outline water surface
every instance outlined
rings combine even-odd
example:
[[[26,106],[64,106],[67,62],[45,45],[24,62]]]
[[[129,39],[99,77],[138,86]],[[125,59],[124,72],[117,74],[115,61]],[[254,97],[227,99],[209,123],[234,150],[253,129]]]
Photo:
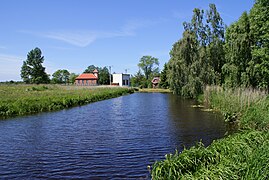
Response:
[[[215,139],[222,137],[226,130],[225,124],[219,115],[209,112],[204,112],[196,108],[191,108],[194,102],[187,100],[183,100],[176,96],[171,94],[151,93],[136,93],[129,95],[94,103],[88,105],[51,113],[44,113],[36,115],[0,121],[0,177],[6,179],[16,178],[19,179],[30,179],[51,178],[64,179],[68,178],[97,179],[125,179],[149,178],[147,166],[152,164],[157,160],[164,159],[164,155],[168,153],[173,153],[175,149],[182,150],[184,146],[189,147],[202,139],[204,144],[208,145]]]

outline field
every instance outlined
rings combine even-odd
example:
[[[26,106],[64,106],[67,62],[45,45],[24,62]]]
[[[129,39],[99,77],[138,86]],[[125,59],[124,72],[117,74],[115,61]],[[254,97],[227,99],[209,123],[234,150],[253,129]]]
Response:
[[[185,149],[184,151],[166,155],[165,160],[156,162],[152,167],[151,173],[153,179],[269,179],[269,124],[269,98],[265,92],[249,89],[243,89],[225,90],[219,87],[207,87],[203,96],[203,101],[206,106],[222,112],[227,123],[232,123],[238,127],[237,132],[222,139],[214,141],[210,146],[204,147],[202,143],[199,143],[195,146],[189,149]]]
[[[111,98],[120,96],[127,93],[131,93],[134,91],[132,89],[115,87],[85,87],[71,86],[49,85],[0,85],[0,119],[10,117],[31,114],[42,112],[53,111],[71,107],[83,105],[89,103]]]

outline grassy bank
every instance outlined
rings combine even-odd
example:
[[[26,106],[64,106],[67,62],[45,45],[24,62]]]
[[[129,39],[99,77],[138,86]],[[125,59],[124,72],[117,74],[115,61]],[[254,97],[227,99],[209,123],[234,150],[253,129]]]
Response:
[[[103,88],[91,87],[63,86],[54,85],[0,85],[0,118],[4,118],[23,115],[31,114],[41,112],[53,111],[71,107],[83,105],[89,103],[107,99],[120,96],[124,94],[131,93],[134,91],[132,89],[122,88],[109,88],[101,87]]]
[[[139,89],[139,92],[143,92],[152,93],[156,92],[163,93],[169,93],[172,91],[168,89],[154,88],[142,88],[144,89]]]
[[[238,130],[237,132],[222,139],[214,141],[210,146],[204,147],[200,142],[197,146],[187,149],[180,153],[177,152],[173,155],[167,155],[165,160],[156,162],[153,166],[151,173],[153,179],[269,179],[269,124],[269,98],[264,92],[248,89],[225,90],[219,87],[207,87],[204,93],[204,104],[210,108],[213,108],[222,112],[226,120],[226,121],[238,124]]]

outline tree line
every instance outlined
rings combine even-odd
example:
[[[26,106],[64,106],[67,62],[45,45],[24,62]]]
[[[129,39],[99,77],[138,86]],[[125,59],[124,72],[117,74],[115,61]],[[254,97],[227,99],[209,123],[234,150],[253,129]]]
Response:
[[[44,60],[44,56],[42,56],[42,52],[40,48],[36,48],[32,50],[27,54],[27,58],[23,63],[23,64],[21,68],[21,77],[24,83],[31,84],[46,84],[50,83],[55,84],[72,84],[76,81],[75,80],[79,75],[75,73],[70,73],[68,70],[64,69],[60,69],[56,71],[52,74],[52,78],[50,80],[50,75],[45,72],[45,67],[43,67]],[[110,74],[107,68],[108,67],[99,67],[92,65],[91,65],[87,67],[83,73],[92,73],[96,68],[99,72],[98,77],[98,83],[101,85],[106,85],[110,83],[109,78]]]
[[[269,90],[269,0],[256,0],[254,5],[249,13],[244,12],[239,19],[228,27],[226,27],[215,5],[210,3],[208,10],[194,8],[191,21],[183,23],[184,30],[183,37],[174,44],[170,54],[170,59],[166,66],[167,70],[165,76],[167,80],[161,80],[168,84],[170,89],[176,94],[190,98],[194,98],[203,92],[203,88],[207,85],[219,85],[230,88],[239,87],[247,87],[260,88]]]

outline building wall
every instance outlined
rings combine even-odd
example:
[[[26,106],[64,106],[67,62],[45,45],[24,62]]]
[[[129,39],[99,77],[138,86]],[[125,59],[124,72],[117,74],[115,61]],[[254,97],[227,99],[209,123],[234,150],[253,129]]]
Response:
[[[75,83],[76,85],[83,86],[93,86],[97,85],[97,80],[76,80]]]
[[[113,83],[119,83],[119,86],[130,86],[130,75],[128,74],[113,74]]]

